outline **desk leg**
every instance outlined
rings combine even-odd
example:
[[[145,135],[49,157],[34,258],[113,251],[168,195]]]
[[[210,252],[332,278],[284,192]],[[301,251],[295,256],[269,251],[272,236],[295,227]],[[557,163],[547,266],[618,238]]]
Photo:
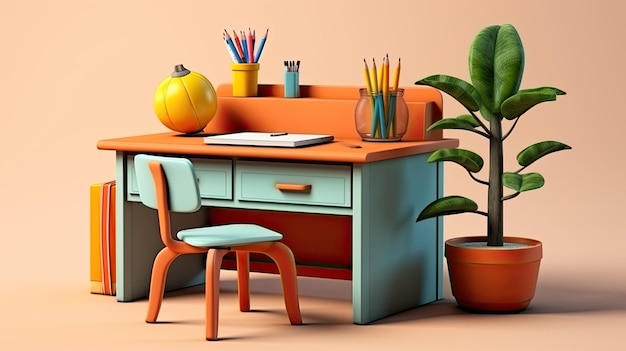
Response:
[[[153,261],[157,254],[164,246],[160,240],[157,213],[139,202],[129,202],[126,197],[128,185],[126,176],[127,172],[126,154],[118,152],[116,158],[116,178],[117,182],[116,205],[116,295],[118,301],[123,302],[131,301],[147,297],[149,292],[149,287]],[[196,254],[178,257],[170,268],[167,279],[166,291],[170,291],[204,283],[204,270],[205,260],[204,255]],[[175,232],[185,227],[199,226],[208,224],[208,214],[207,209],[202,209],[194,214],[172,215],[172,231]]]
[[[427,155],[416,155],[408,157],[354,166],[353,182],[353,320],[355,324],[366,324],[402,311],[435,301],[442,297],[441,247],[442,239],[442,227],[436,219],[416,223],[417,214],[426,204],[441,195],[441,173],[437,164],[426,163]]]

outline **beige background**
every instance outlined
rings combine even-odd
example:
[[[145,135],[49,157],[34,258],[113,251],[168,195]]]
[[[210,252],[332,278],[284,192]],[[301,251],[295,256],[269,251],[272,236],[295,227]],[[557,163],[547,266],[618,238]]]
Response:
[[[220,32],[255,28],[258,36],[270,27],[259,76],[260,83],[281,83],[283,60],[300,59],[302,84],[362,85],[362,58],[379,60],[388,52],[392,62],[402,57],[401,86],[411,86],[418,79],[434,73],[447,73],[467,80],[467,52],[474,35],[486,25],[512,23],[518,28],[526,50],[526,71],[522,89],[551,84],[569,93],[558,101],[540,105],[522,119],[506,148],[512,168],[515,154],[531,142],[552,139],[570,144],[574,149],[546,157],[531,168],[545,175],[546,187],[506,202],[506,233],[536,238],[545,242],[539,293],[557,292],[574,304],[587,304],[591,315],[600,301],[626,299],[626,238],[622,223],[626,190],[623,178],[624,131],[626,124],[621,107],[626,70],[624,4],[613,0],[587,2],[529,0],[512,2],[490,0],[460,1],[372,1],[368,0],[266,1],[131,1],[27,0],[1,2],[0,9],[0,149],[1,155],[0,218],[2,238],[0,260],[0,307],[16,316],[29,308],[22,291],[37,291],[45,299],[47,289],[88,290],[89,184],[114,179],[114,152],[96,150],[98,139],[166,131],[152,112],[152,93],[178,62],[207,76],[215,86],[230,81],[229,58]],[[463,170],[446,165],[446,193],[467,195],[483,203],[484,189],[469,180]],[[484,219],[479,216],[464,215],[446,218],[445,237],[484,233]],[[465,133],[446,132],[446,137],[459,137],[463,148],[484,150],[484,140]],[[604,304],[602,309],[618,313],[611,323],[625,325],[625,304]],[[444,114],[451,117],[465,112],[446,95]],[[602,318],[590,324],[582,313],[579,325],[604,323]],[[8,320],[0,333],[15,334]],[[610,339],[610,333],[595,336]]]

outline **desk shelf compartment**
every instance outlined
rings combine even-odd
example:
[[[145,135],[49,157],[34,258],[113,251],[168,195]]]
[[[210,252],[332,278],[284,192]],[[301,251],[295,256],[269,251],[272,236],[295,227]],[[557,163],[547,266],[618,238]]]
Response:
[[[233,164],[232,160],[215,159],[209,159],[189,158],[194,165],[198,181],[201,198],[206,199],[233,200]],[[134,166],[133,157],[129,157],[127,170],[128,174],[128,201],[140,201]]]

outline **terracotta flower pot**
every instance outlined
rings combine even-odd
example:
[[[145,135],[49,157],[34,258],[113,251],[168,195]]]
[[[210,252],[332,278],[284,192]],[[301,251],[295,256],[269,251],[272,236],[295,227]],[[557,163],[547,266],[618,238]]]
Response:
[[[445,255],[447,260],[452,292],[459,306],[464,309],[477,312],[508,313],[521,311],[527,308],[534,296],[542,253],[542,243],[535,240],[516,237],[504,237],[505,247],[492,247],[477,244],[485,241],[486,237],[461,237],[447,240],[445,244]]]

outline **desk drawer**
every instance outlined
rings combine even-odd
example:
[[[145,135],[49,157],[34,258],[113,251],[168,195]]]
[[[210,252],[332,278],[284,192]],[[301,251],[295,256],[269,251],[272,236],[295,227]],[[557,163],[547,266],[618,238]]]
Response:
[[[241,201],[249,201],[343,207],[351,207],[351,166],[345,165],[325,165],[297,163],[262,162],[248,161],[236,161],[235,166],[236,198]]]
[[[232,181],[233,177],[232,164],[232,160],[210,159],[200,159],[190,158],[195,168],[197,178],[201,197],[205,199],[223,199],[232,200],[232,190],[233,186]],[[129,157],[128,162],[128,177],[129,181],[128,188],[129,195],[138,195],[139,193],[134,167],[133,157]]]

